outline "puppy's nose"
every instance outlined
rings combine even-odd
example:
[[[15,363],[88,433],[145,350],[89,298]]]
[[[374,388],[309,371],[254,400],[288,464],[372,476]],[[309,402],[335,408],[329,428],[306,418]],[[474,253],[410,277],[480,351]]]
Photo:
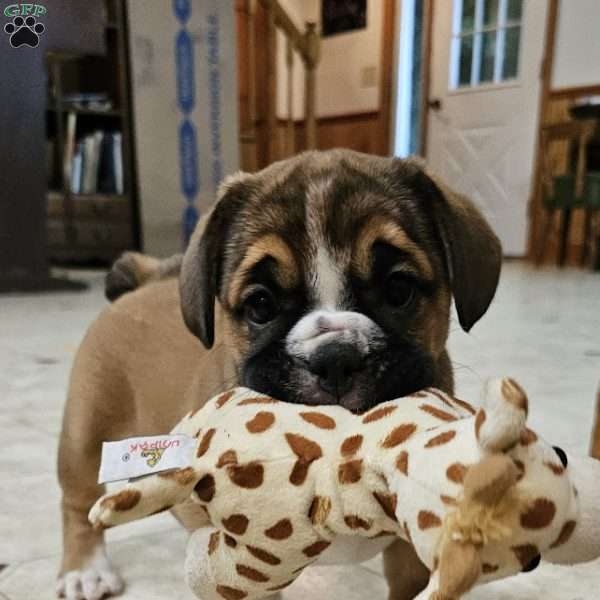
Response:
[[[318,377],[318,384],[321,389],[339,399],[352,389],[353,383],[353,376],[362,366],[362,356],[355,346],[349,344],[329,343],[316,350],[308,362],[309,370]]]

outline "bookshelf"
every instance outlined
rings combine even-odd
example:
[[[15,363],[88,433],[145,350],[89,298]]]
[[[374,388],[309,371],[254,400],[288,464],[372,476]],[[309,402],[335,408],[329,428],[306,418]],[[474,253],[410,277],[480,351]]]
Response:
[[[50,259],[57,264],[85,265],[110,264],[123,250],[140,248],[138,202],[132,129],[132,109],[128,49],[126,2],[122,0],[104,0],[104,27],[105,54],[89,54],[74,52],[47,52],[48,86],[46,117],[48,176],[47,207],[47,228]]]

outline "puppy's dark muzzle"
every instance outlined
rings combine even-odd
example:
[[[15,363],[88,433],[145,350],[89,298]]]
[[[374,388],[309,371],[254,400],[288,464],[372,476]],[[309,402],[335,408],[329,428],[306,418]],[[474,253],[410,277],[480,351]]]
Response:
[[[356,373],[362,369],[363,361],[360,353],[354,345],[338,343],[333,342],[325,345],[314,352],[307,364],[308,368],[317,378],[319,387],[325,392],[339,400],[352,389]]]

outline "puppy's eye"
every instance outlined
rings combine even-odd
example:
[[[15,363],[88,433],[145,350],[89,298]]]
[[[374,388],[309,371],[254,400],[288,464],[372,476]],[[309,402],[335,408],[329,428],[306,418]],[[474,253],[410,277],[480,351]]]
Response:
[[[265,324],[274,319],[277,314],[277,306],[271,293],[265,289],[259,289],[251,294],[244,302],[243,307],[244,315],[247,320],[259,325]]]
[[[412,301],[415,295],[415,289],[413,284],[402,272],[393,272],[387,277],[385,284],[385,291],[386,301],[392,306],[400,308],[406,308]]]

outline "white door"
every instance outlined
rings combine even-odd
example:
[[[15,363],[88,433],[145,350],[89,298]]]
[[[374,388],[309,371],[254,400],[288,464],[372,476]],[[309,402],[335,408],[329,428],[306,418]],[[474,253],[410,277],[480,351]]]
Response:
[[[431,168],[453,187],[469,196],[481,209],[502,241],[505,255],[516,256],[525,254],[527,230],[527,207],[532,178],[547,0],[435,0],[433,14],[429,123],[428,127],[427,158]]]

